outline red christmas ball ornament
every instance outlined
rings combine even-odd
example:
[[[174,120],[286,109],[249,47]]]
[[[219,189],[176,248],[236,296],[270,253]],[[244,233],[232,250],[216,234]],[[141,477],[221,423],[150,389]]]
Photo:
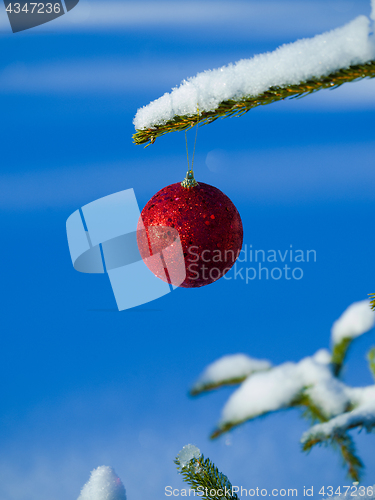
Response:
[[[217,280],[226,274],[234,264],[242,247],[243,237],[242,221],[236,208],[230,199],[218,189],[208,184],[196,182],[191,169],[182,183],[171,184],[157,192],[148,202],[142,211],[137,230],[138,247],[143,260],[152,272],[164,281],[187,288],[207,285]],[[182,278],[178,280],[182,270]],[[161,257],[157,258],[158,253]]]

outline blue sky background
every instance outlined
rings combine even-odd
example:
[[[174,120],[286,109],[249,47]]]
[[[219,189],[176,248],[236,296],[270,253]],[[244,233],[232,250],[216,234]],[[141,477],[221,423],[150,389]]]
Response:
[[[223,280],[201,289],[181,289],[144,306],[118,313],[107,276],[78,274],[71,265],[64,226],[69,214],[88,202],[120,190],[134,188],[141,208],[160,188],[183,179],[186,169],[184,135],[177,132],[159,139],[148,150],[132,144],[133,120],[136,110],[198,72],[276,48],[280,44],[340,26],[360,14],[370,14],[368,1],[210,2],[102,2],[81,0],[76,8],[53,23],[12,35],[4,8],[0,5],[0,97],[1,119],[0,226],[2,241],[1,317],[0,500],[75,500],[94,466],[112,465],[125,483],[129,500],[164,497],[164,486],[183,487],[171,461],[185,443],[194,443],[226,473],[233,483],[247,487],[283,488],[348,484],[339,459],[330,449],[316,449],[307,457],[300,452],[299,438],[307,426],[296,411],[281,413],[242,426],[227,437],[210,443],[208,436],[231,389],[191,400],[186,391],[205,366],[223,354],[242,352],[278,363],[310,355],[328,345],[331,324],[351,302],[364,299],[374,288],[374,251],[373,218],[375,141],[374,137],[375,81],[362,81],[300,100],[286,101],[252,111],[242,118],[221,120],[199,130],[195,167],[197,179],[214,185],[231,197],[243,219],[245,244],[257,249],[315,249],[318,261],[303,264],[304,277],[301,281]],[[358,385],[371,383],[364,356],[375,340],[373,331],[357,341],[350,354],[345,380]],[[374,436],[362,434],[356,438],[367,469],[364,484],[374,484]]]

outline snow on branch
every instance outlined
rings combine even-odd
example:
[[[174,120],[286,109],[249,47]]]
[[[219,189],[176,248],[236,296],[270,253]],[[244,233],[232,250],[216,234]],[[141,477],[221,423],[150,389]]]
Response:
[[[133,122],[137,132],[133,136],[135,144],[153,143],[156,137],[172,131],[183,130],[197,124],[199,111],[199,124],[207,124],[221,117],[244,114],[255,106],[268,104],[285,98],[305,95],[324,88],[333,88],[347,82],[366,77],[375,77],[375,44],[370,32],[370,20],[364,16],[360,16],[344,26],[310,39],[302,39],[290,44],[285,44],[272,52],[259,55],[213,70],[205,71],[183,81],[180,86],[138,110]]]
[[[199,449],[195,445],[189,444],[184,446],[177,456],[175,461],[178,465],[178,466],[182,468],[188,466],[190,462],[194,459],[199,460],[202,454],[201,453]]]
[[[354,303],[346,309],[339,319],[334,322],[331,331],[331,339],[333,352],[332,356],[332,360],[334,367],[335,375],[339,374],[347,352],[350,345],[355,338],[367,332],[374,327],[375,321],[375,312],[370,309],[368,300],[358,302]]]
[[[314,445],[324,443],[333,443],[339,446],[344,459],[348,466],[348,472],[350,477],[359,482],[363,465],[360,459],[356,456],[354,443],[348,434],[347,431],[358,427],[361,431],[364,427],[368,432],[375,428],[375,386],[373,386],[356,390],[363,390],[363,400],[361,404],[353,410],[339,415],[331,419],[327,422],[315,425],[302,435],[301,441],[304,451],[310,451]]]
[[[101,466],[91,472],[90,480],[84,485],[78,500],[126,500],[126,494],[125,489],[120,479],[111,467],[105,466]]]
[[[194,396],[223,386],[239,384],[250,375],[257,372],[270,369],[272,365],[269,361],[252,358],[244,354],[236,354],[222,357],[208,366],[198,379],[189,393]]]
[[[375,426],[375,388],[371,387],[372,397],[373,401],[362,405],[352,411],[341,414],[324,423],[317,424],[304,433],[301,439],[302,444],[306,446],[312,445],[335,438],[336,436],[344,434],[345,431],[357,427],[364,428],[368,431],[371,431]]]
[[[243,423],[274,411],[296,407],[303,408],[305,417],[309,418],[314,424],[302,437],[303,450],[307,451],[317,443],[334,441],[341,453],[351,478],[358,481],[363,464],[356,455],[354,443],[348,431],[356,427],[370,429],[375,428],[375,385],[352,388],[338,378],[338,362],[341,369],[349,343],[372,328],[375,322],[375,312],[371,310],[369,300],[353,303],[332,326],[332,353],[324,349],[320,350],[314,355],[303,359],[297,363],[287,362],[275,367],[269,365],[260,370],[250,370],[252,358],[243,357],[243,366],[235,366],[235,357],[245,355],[226,356],[213,363],[205,370],[191,392],[194,395],[214,386],[219,387],[230,381],[240,384],[224,406],[220,422],[210,437],[215,438]],[[375,347],[368,352],[369,365],[375,379]],[[341,358],[338,360],[338,345]],[[342,347],[345,340],[345,349]],[[249,372],[246,376],[246,367]]]
[[[350,405],[350,399],[344,384],[333,376],[330,364],[331,357],[328,351],[320,350],[312,357],[308,357],[297,363],[285,363],[266,372],[253,374],[230,397],[222,412],[222,418],[217,429],[213,433],[212,437],[216,437],[234,427],[246,421],[273,411],[307,404],[314,407],[314,415],[319,415],[319,418],[326,419],[331,416],[340,414]]]

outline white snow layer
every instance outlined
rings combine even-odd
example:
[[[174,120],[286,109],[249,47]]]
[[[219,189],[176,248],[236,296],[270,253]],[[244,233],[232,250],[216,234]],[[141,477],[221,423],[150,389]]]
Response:
[[[213,70],[205,71],[183,81],[181,85],[144,107],[139,109],[133,121],[136,129],[144,129],[163,124],[177,115],[196,116],[198,106],[200,112],[215,110],[221,102],[230,99],[238,100],[245,96],[256,96],[275,86],[285,86],[299,83],[314,77],[321,77],[339,69],[355,64],[363,63],[375,58],[375,44],[372,35],[370,38],[370,20],[364,16],[360,16],[344,26],[309,39],[302,39],[290,44],[286,44],[271,52],[259,55]]]
[[[345,338],[355,338],[370,330],[375,325],[375,312],[371,310],[369,300],[364,300],[362,301],[356,302],[350,305],[333,325],[331,331],[331,336],[333,345],[337,344]]]
[[[235,354],[233,355],[227,355],[220,358],[208,366],[198,379],[194,385],[192,391],[199,391],[207,387],[211,387],[230,382],[230,381],[244,378],[255,372],[267,370],[272,366],[269,361],[252,358],[244,354]]]
[[[191,444],[187,444],[189,445],[185,445],[179,453],[177,457],[177,459],[182,467],[186,466],[193,458],[200,459],[198,458],[202,455],[199,449],[195,446]]]
[[[351,411],[339,415],[325,423],[315,425],[302,435],[301,442],[303,443],[310,440],[312,438],[322,440],[341,434],[347,430],[354,427],[363,427],[370,431],[375,425],[375,386],[369,387],[367,392],[370,396],[367,402],[363,404]]]
[[[307,395],[326,417],[336,416],[344,411],[350,401],[350,394],[344,384],[333,376],[329,362],[331,358],[329,352],[325,350],[320,350],[312,357],[308,357],[297,363],[285,363],[265,372],[259,372],[246,379],[238,389],[232,394],[224,408],[219,426],[223,427],[227,424],[235,424],[261,415],[268,412],[288,407],[302,393]]]
[[[126,494],[125,489],[121,481],[112,468],[107,466],[101,466],[91,472],[91,476],[89,480],[85,485],[82,490],[78,500],[126,500]]]

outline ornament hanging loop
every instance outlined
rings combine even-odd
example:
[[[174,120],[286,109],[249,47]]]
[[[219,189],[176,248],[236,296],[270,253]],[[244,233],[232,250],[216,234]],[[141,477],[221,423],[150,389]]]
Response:
[[[189,170],[186,175],[185,179],[181,182],[181,186],[187,189],[194,188],[192,187],[198,186],[198,184],[194,177],[194,174],[192,170]]]
[[[187,155],[188,167],[188,171],[185,178],[181,183],[181,186],[187,189],[194,188],[192,187],[198,186],[198,184],[194,177],[193,168],[197,138],[198,130],[200,115],[199,111],[199,107],[197,106],[198,115],[197,120],[197,125],[196,123],[197,128],[196,132],[193,152],[192,163],[191,168],[190,168],[188,151],[187,134],[185,129],[185,138]]]

